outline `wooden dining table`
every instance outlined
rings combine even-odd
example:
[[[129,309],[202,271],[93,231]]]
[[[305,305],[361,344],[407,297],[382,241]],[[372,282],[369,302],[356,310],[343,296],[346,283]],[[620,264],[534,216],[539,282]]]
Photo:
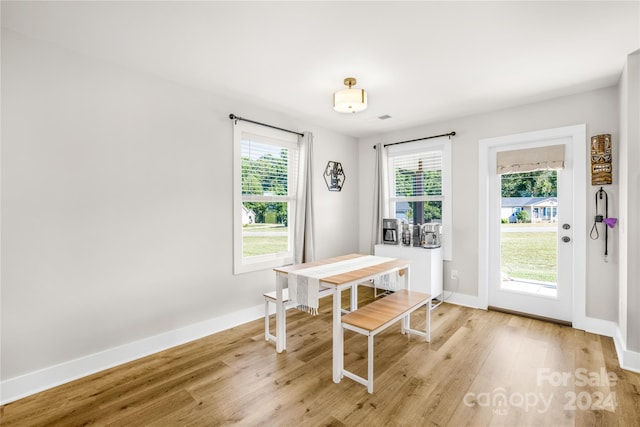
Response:
[[[341,302],[341,291],[351,288],[350,303],[350,312],[357,310],[357,288],[358,284],[389,274],[397,274],[403,278],[402,283],[404,289],[409,289],[409,279],[410,261],[406,260],[358,254],[350,254],[317,261],[274,268],[276,275],[276,350],[279,354],[286,349],[286,319],[285,312],[286,308],[283,299],[283,289],[288,288],[288,273],[319,266],[327,266],[327,275],[319,278],[320,287],[333,288],[333,306],[332,310],[333,318],[332,326],[333,354],[333,381],[338,384],[342,378],[343,355],[343,342],[341,320],[342,311]],[[361,259],[363,263],[364,267],[357,265]],[[332,274],[331,270],[334,265],[336,274]],[[345,271],[345,264],[349,265],[348,271]]]

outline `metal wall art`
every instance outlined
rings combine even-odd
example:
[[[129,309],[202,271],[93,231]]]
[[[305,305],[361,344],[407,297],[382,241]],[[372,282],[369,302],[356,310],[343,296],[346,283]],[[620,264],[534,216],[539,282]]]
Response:
[[[602,134],[602,135],[591,136],[591,171],[592,185],[603,185],[612,184],[612,153],[611,134]]]
[[[346,178],[343,168],[340,162],[329,161],[325,169],[323,176],[326,184],[329,191],[341,191],[343,185]]]

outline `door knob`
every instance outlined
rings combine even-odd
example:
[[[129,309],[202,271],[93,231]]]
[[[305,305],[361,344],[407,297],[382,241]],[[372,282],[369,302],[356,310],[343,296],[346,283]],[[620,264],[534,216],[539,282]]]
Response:
[[[563,224],[562,227],[563,229],[567,230],[571,228],[572,227],[568,224]]]
[[[562,239],[563,242],[567,243],[571,241],[571,238],[567,236],[563,236]]]

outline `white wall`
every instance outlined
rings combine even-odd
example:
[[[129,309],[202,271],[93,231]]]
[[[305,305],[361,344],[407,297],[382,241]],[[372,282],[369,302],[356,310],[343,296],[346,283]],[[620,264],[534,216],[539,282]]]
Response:
[[[393,142],[456,131],[452,145],[453,185],[453,261],[444,263],[445,290],[473,296],[478,295],[478,267],[477,263],[478,233],[478,223],[476,216],[478,203],[477,184],[478,170],[477,163],[479,139],[586,123],[588,136],[606,133],[612,133],[615,153],[618,145],[618,99],[616,87],[611,87],[594,91],[490,113],[465,117],[373,137],[363,138],[360,142],[360,211],[364,213],[371,211],[372,201],[372,189],[369,183],[373,179],[374,151],[371,146],[377,142]],[[616,290],[618,253],[614,250],[617,240],[615,231],[610,233],[609,262],[605,263],[602,255],[604,251],[602,240],[587,242],[587,316],[610,321],[617,320],[618,299]],[[371,216],[363,214],[361,218],[359,243],[361,252],[369,252],[371,221]],[[595,210],[594,193],[598,187],[590,186],[590,176],[584,176],[588,183],[587,205],[584,212],[590,228]],[[606,189],[610,196],[610,217],[617,213],[617,181]],[[458,270],[458,281],[452,281],[449,274],[452,269]],[[581,230],[586,234],[590,230]]]
[[[2,226],[1,377],[2,381],[261,304],[263,292],[274,288],[274,274],[270,270],[233,276],[230,245],[232,241],[232,125],[227,116],[232,113],[297,131],[310,130],[315,134],[314,180],[318,258],[358,251],[358,148],[355,139],[261,109],[62,50],[3,30],[2,37]],[[328,192],[321,175],[328,160],[342,161],[347,178],[342,192]]]

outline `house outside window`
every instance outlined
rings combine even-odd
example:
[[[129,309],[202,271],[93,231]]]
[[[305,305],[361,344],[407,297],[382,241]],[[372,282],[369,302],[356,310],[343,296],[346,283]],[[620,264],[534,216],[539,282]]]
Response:
[[[388,147],[389,171],[389,192],[390,212],[392,216],[405,220],[412,224],[438,223],[442,225],[443,234],[442,238],[443,256],[444,260],[451,260],[452,256],[451,237],[451,153],[450,141],[447,137],[433,140],[427,140],[395,145]]]
[[[234,125],[234,272],[236,274],[284,265],[293,261],[293,236],[295,213],[295,188],[298,152],[298,141],[295,135],[246,122],[240,122]]]

